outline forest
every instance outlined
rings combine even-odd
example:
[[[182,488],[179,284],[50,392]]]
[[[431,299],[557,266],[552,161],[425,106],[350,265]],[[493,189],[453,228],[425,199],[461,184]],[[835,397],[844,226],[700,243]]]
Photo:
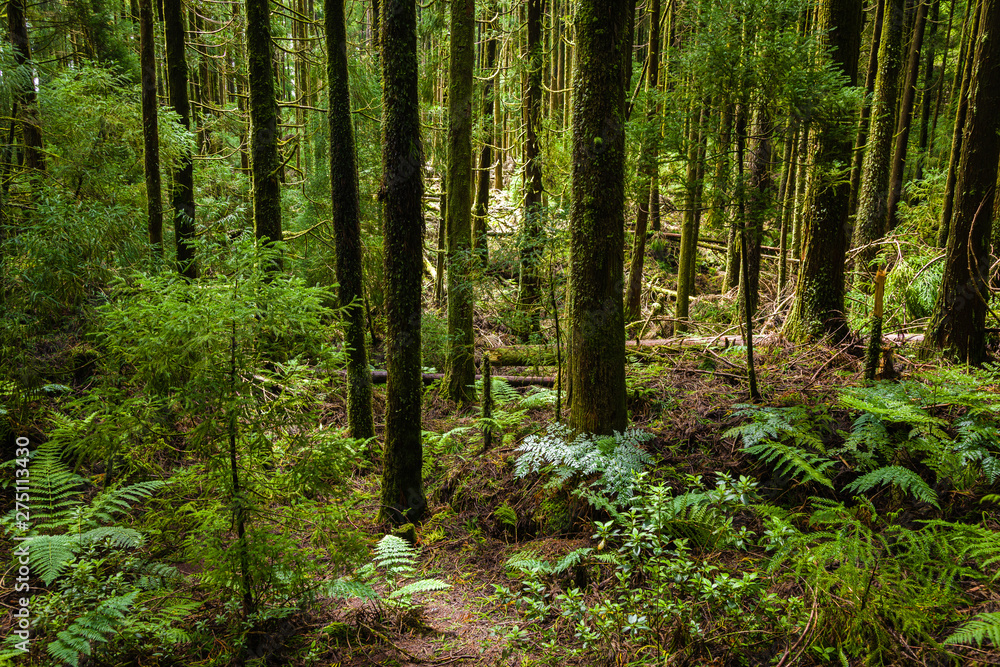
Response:
[[[996,0],[5,0],[0,74],[0,666],[191,667],[484,665],[511,666],[1000,665],[1000,223],[1000,7]]]

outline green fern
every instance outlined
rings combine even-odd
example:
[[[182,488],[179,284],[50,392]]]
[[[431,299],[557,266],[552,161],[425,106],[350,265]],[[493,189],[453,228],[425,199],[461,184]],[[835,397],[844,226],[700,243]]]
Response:
[[[834,465],[835,461],[809,452],[793,445],[775,441],[766,441],[750,447],[745,447],[744,451],[759,458],[764,462],[774,466],[775,470],[780,474],[793,477],[803,482],[808,481],[813,481],[833,489],[833,484],[825,472]]]
[[[988,640],[996,647],[1000,647],[1000,612],[983,613],[964,625],[957,631],[944,640],[945,644],[975,644],[980,647],[983,642]]]
[[[747,422],[726,431],[723,437],[742,437],[745,451],[759,458],[765,463],[772,465],[779,474],[791,476],[803,482],[813,481],[833,489],[832,482],[825,472],[836,463],[830,459],[815,453],[824,451],[822,440],[815,431],[814,421],[821,417],[810,414],[803,406],[796,406],[780,408],[736,405],[736,416],[749,417]]]
[[[845,491],[852,493],[864,493],[879,485],[894,485],[914,496],[917,500],[928,503],[939,509],[938,496],[920,476],[911,470],[900,466],[893,465],[883,467],[862,476],[844,487]]]
[[[138,592],[133,592],[123,596],[112,597],[102,601],[91,611],[75,620],[68,629],[57,633],[58,639],[48,644],[47,649],[50,654],[60,661],[78,667],[81,655],[91,656],[93,644],[107,642],[109,636],[116,632],[120,624],[124,621],[135,601]]]

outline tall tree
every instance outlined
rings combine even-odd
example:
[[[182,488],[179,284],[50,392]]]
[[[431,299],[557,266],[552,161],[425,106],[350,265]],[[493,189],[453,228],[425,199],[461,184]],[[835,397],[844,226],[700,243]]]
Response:
[[[330,159],[332,215],[336,246],[336,271],[340,304],[344,309],[344,330],[345,344],[348,349],[348,420],[352,437],[366,439],[374,436],[371,394],[371,378],[365,342],[362,246],[357,164],[350,102],[344,0],[326,0],[325,19],[328,58]]]
[[[901,197],[909,136],[912,121],[917,89],[917,78],[928,10],[931,0],[918,0],[918,7],[911,39],[906,72],[899,112],[899,118],[895,135],[895,145],[893,153],[891,174],[889,182],[889,195],[887,204],[889,229],[897,225],[897,208]]]
[[[741,269],[738,301],[741,311],[740,320],[752,318],[757,310],[759,290],[761,251],[764,227],[774,195],[774,186],[771,172],[773,123],[767,101],[762,101],[754,113],[750,143],[747,151],[745,167],[747,171],[745,219],[743,228],[746,240],[745,253],[741,252],[741,263],[746,262],[746,271]],[[745,304],[749,305],[749,315],[745,311]]]
[[[959,171],[959,183],[949,235],[942,285],[927,329],[926,346],[943,350],[949,355],[968,363],[981,364],[985,357],[985,318],[989,293],[987,283],[990,261],[989,244],[993,218],[1000,150],[1000,137],[997,130],[1000,125],[1000,8],[997,0],[979,0],[980,17],[973,78],[969,91],[969,105]]]
[[[163,251],[161,178],[159,160],[159,152],[154,25],[151,0],[140,0],[140,41],[141,97],[143,124],[144,150],[144,165],[147,201],[148,233],[149,242],[156,254],[162,258]]]
[[[491,0],[487,6],[487,13],[490,18],[484,25],[484,30],[488,31],[484,44],[486,79],[483,87],[482,110],[482,120],[483,142],[480,152],[479,166],[472,241],[474,250],[484,268],[489,264],[488,230],[487,219],[491,178],[490,167],[493,159],[492,146],[495,140],[495,119],[498,114],[495,108],[499,106],[500,95],[496,95],[498,72],[494,72],[497,58],[497,41],[495,32],[498,9],[495,0]]]
[[[387,397],[381,518],[395,522],[420,519],[427,506],[422,484],[421,377],[421,285],[423,246],[422,182],[423,154],[420,135],[417,75],[416,0],[384,0],[380,30],[384,117],[382,128],[382,150],[383,172],[379,198],[384,206],[383,229],[386,288],[386,333]]]
[[[16,105],[19,109],[21,133],[25,148],[25,167],[34,172],[45,171],[45,159],[36,99],[34,80],[34,72],[26,78],[28,84],[17,90]],[[26,66],[32,58],[25,11],[25,0],[9,0],[7,6],[9,34],[13,48],[15,63],[19,66]]]
[[[255,236],[259,243],[265,245],[282,240],[281,195],[280,173],[282,169],[278,154],[278,109],[276,100],[273,61],[273,48],[271,36],[269,0],[246,0],[247,27],[246,38],[249,84],[252,192]],[[280,270],[282,261],[278,259],[271,269]]]
[[[792,339],[807,340],[829,335],[837,340],[847,333],[844,302],[845,282],[844,267],[848,241],[848,225],[850,182],[844,178],[844,172],[851,163],[853,141],[842,125],[835,120],[828,123],[817,122],[813,125],[815,136],[815,176],[810,198],[811,216],[804,234],[804,244],[793,308],[785,329]],[[843,75],[847,86],[855,86],[857,81],[862,15],[862,0],[823,0],[819,8],[818,29],[828,45],[833,67]]]
[[[660,25],[660,0],[651,0],[650,6],[649,59],[646,82],[647,100],[647,110],[646,121],[643,131],[639,159],[639,176],[638,191],[640,195],[628,279],[625,308],[625,322],[632,322],[639,318],[643,267],[651,196],[646,195],[652,190],[651,185],[658,176],[658,157],[659,123],[657,112],[657,93],[659,69]]]
[[[193,159],[189,152],[185,152],[178,162],[177,170],[173,173],[173,185],[171,191],[171,202],[174,213],[174,229],[178,271],[190,280],[198,277],[194,246],[195,232],[195,209],[193,179]],[[187,66],[185,55],[185,29],[181,8],[181,0],[162,0],[163,10],[169,100],[185,129],[190,129]]]
[[[856,267],[859,273],[867,273],[876,253],[873,243],[882,237],[888,226],[888,193],[894,132],[896,127],[896,116],[898,84],[901,64],[901,40],[904,22],[904,0],[887,0],[878,57],[878,66],[866,148],[862,165],[860,189],[853,242],[855,246],[862,248],[856,259]]]
[[[523,223],[520,242],[520,273],[518,303],[518,310],[520,314],[519,331],[522,340],[527,340],[530,333],[539,331],[540,282],[539,275],[539,265],[543,250],[544,240],[542,221],[543,212],[542,195],[543,190],[539,134],[541,129],[543,51],[542,44],[542,17],[544,9],[544,0],[527,0],[527,83],[524,99],[525,131],[524,154],[524,206]]]
[[[603,434],[626,429],[624,305],[622,297],[624,262],[624,175],[627,72],[631,58],[631,21],[634,11],[634,1],[579,0],[575,19],[576,50],[573,121],[571,239],[570,336],[571,425],[574,429]]]
[[[475,0],[451,0],[451,32],[449,86],[449,109],[447,190],[450,194],[447,211],[448,261],[448,327],[449,339],[447,392],[452,401],[465,403],[473,399],[475,374],[474,358],[473,308],[471,212],[472,158],[471,142],[474,50],[475,46]]]
[[[867,139],[870,122],[871,105],[863,104],[861,110],[852,162],[849,212],[853,215],[856,211],[859,193],[864,149]],[[875,80],[878,69],[878,54],[881,41],[882,28],[884,23],[884,13],[887,0],[875,0],[875,16],[871,26],[873,30],[865,76],[865,91],[866,97],[873,94],[875,87]]]

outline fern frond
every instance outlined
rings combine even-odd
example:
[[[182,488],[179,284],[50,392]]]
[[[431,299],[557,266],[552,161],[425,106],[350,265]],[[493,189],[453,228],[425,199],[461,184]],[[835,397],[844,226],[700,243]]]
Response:
[[[166,484],[160,480],[152,480],[121,487],[107,489],[96,496],[84,514],[84,519],[93,522],[105,522],[109,523],[115,521],[117,515],[128,512],[131,508],[131,504],[149,497]]]
[[[593,549],[588,547],[584,547],[573,550],[564,556],[557,564],[552,567],[552,573],[558,574],[566,571],[580,564],[584,559],[584,557],[589,555]]]
[[[989,640],[996,647],[1000,647],[1000,612],[993,612],[979,615],[965,624],[957,631],[944,640],[945,644],[975,644],[980,647],[984,641]]]
[[[106,643],[108,635],[115,633],[125,619],[128,612],[133,605],[138,592],[133,592],[126,595],[107,598],[86,614],[78,618],[65,630],[58,633],[56,640],[48,644],[47,649],[50,654],[62,662],[78,667],[81,655],[91,656],[93,643]]]
[[[51,441],[39,445],[30,469],[32,494],[32,518],[34,522],[34,529],[38,531],[51,531],[66,527],[71,521],[71,511],[80,504],[79,497],[80,488],[84,482],[83,478],[71,472],[61,458],[61,449]]]
[[[46,585],[50,585],[62,572],[78,550],[78,544],[74,535],[43,535],[34,537],[26,541],[29,551],[29,556],[33,569]]]
[[[540,558],[538,552],[531,550],[527,550],[516,553],[507,559],[506,566],[521,573],[544,574],[548,574],[552,572],[552,567],[550,563]]]
[[[444,590],[451,587],[448,583],[435,579],[423,579],[411,583],[393,591],[388,595],[389,599],[408,599],[415,594],[425,592]]]
[[[78,543],[82,546],[106,541],[109,546],[119,549],[128,548],[137,548],[145,544],[145,537],[139,532],[133,529],[114,526],[103,526],[86,531],[77,536]]]
[[[930,504],[939,509],[938,497],[931,487],[917,474],[905,467],[892,465],[883,467],[866,474],[845,486],[844,490],[850,493],[864,493],[879,485],[891,484],[914,496],[918,500]]]
[[[833,489],[833,483],[825,473],[836,462],[804,450],[799,447],[785,443],[772,440],[765,440],[755,445],[743,448],[747,453],[757,456],[764,462],[773,466],[778,473],[796,478],[803,482],[808,481],[813,481]]]
[[[374,561],[377,566],[395,575],[409,575],[415,567],[417,555],[417,550],[405,540],[395,535],[385,535],[377,544],[375,548]]]

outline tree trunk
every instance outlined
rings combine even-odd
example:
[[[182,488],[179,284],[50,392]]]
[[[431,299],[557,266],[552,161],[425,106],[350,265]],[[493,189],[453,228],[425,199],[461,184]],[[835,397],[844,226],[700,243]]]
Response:
[[[997,132],[1000,115],[1000,12],[997,0],[980,0],[980,25],[975,53],[975,81],[970,85],[969,108],[959,172],[960,187],[956,195],[955,208],[948,240],[946,262],[941,289],[927,330],[926,343],[963,362],[979,365],[985,360],[985,319],[989,294],[987,283],[990,260],[989,246],[1000,152],[1000,139]]]
[[[152,10],[152,0],[140,0],[140,41],[141,97],[143,124],[144,152],[144,166],[147,201],[148,234],[149,242],[153,252],[157,257],[162,258],[163,252],[161,177],[160,173],[157,102],[156,93],[156,72],[154,26]]]
[[[325,21],[328,59],[330,162],[332,217],[336,248],[336,270],[340,306],[345,309],[343,318],[345,346],[348,352],[348,420],[351,437],[365,439],[374,437],[371,379],[366,346],[363,298],[363,265],[357,166],[350,103],[344,0],[325,0]]]
[[[923,180],[924,168],[927,158],[929,144],[930,118],[932,111],[932,91],[935,87],[934,78],[935,36],[939,19],[940,5],[940,0],[933,0],[932,14],[930,20],[930,30],[928,36],[928,46],[924,64],[924,76],[921,97],[921,121],[917,147],[918,153],[914,179],[918,181]],[[937,87],[942,83],[939,78]],[[954,2],[950,8],[954,11]]]
[[[751,141],[746,159],[747,179],[747,201],[743,231],[746,242],[746,255],[741,254],[741,263],[746,262],[746,270],[741,269],[740,276],[741,281],[738,301],[741,309],[741,320],[752,318],[757,310],[759,289],[761,249],[764,225],[774,196],[771,169],[773,122],[766,102],[756,111]],[[748,304],[750,309],[749,314],[743,313],[744,304]]]
[[[870,265],[876,255],[876,249],[872,244],[883,236],[887,227],[887,209],[893,135],[896,125],[896,106],[899,74],[901,65],[900,47],[904,18],[903,0],[886,0],[887,4],[878,57],[878,70],[875,83],[875,96],[872,106],[867,145],[863,159],[860,191],[853,243],[857,247],[867,246],[857,254],[855,267],[858,274],[867,276],[871,269]]]
[[[489,195],[491,182],[492,148],[496,135],[494,128],[499,105],[499,95],[495,94],[497,76],[493,73],[496,67],[497,47],[495,19],[499,11],[494,0],[486,6],[490,19],[484,26],[484,30],[488,32],[484,47],[485,52],[484,67],[488,79],[484,82],[482,111],[483,143],[480,153],[475,210],[473,222],[473,249],[484,269],[489,266],[488,228],[488,217]]]
[[[278,119],[273,68],[273,50],[271,37],[269,0],[246,0],[247,23],[246,36],[250,98],[250,120],[252,191],[255,237],[263,247],[282,240],[281,197],[281,184],[279,172],[283,171],[278,154]],[[269,270],[281,270],[282,260],[277,258],[268,265]]]
[[[579,0],[575,19],[577,52],[574,78],[571,237],[570,338],[571,428],[601,435],[623,430],[627,427],[624,317],[622,295],[624,259],[624,170],[627,59],[631,59],[630,21],[634,11],[634,0],[610,3],[599,0]]]
[[[785,327],[788,336],[794,340],[814,340],[828,334],[836,342],[848,333],[845,312],[845,261],[848,242],[849,183],[839,171],[850,162],[852,142],[835,123],[815,123],[815,179],[810,198],[811,217],[804,235],[804,247],[792,311]],[[826,38],[834,67],[845,77],[848,86],[856,85],[862,18],[862,0],[824,0],[819,9],[818,31]]]
[[[969,107],[968,102],[970,86],[973,79],[973,69],[975,40],[981,20],[981,15],[978,9],[974,12],[970,31],[962,49],[962,56],[958,62],[964,65],[958,68],[962,71],[958,92],[955,120],[945,188],[938,242],[938,246],[945,247],[948,242],[956,192],[959,163],[963,150],[964,138],[963,134]]]
[[[639,158],[639,176],[637,189],[640,197],[636,222],[632,254],[629,270],[627,292],[625,307],[625,323],[632,322],[640,318],[642,277],[649,211],[649,198],[650,185],[657,176],[659,125],[656,102],[659,70],[660,14],[660,0],[651,0],[650,13],[649,62],[646,81],[647,101],[646,124],[644,128]]]
[[[189,280],[198,277],[194,246],[195,234],[195,210],[193,180],[193,161],[190,153],[184,153],[178,161],[178,167],[173,176],[173,186],[171,192],[171,201],[174,212],[174,228],[178,271]],[[181,9],[181,0],[162,0],[164,21],[169,100],[185,129],[190,129],[188,93],[187,89],[188,81],[184,39],[185,32]]]
[[[29,171],[36,173],[45,171],[45,159],[33,74],[27,85],[16,92],[16,106],[20,112],[20,126],[25,149],[25,165]],[[31,61],[32,57],[25,13],[25,0],[9,0],[7,7],[9,34],[13,48],[15,64],[22,66]]]
[[[447,211],[448,267],[448,347],[447,394],[454,402],[467,403],[475,398],[474,381],[473,287],[472,274],[474,259],[471,248],[472,237],[471,218],[472,150],[471,146],[474,49],[475,45],[475,0],[451,0],[450,58],[448,103],[449,107],[447,185],[450,199]]]
[[[541,33],[544,0],[527,0],[527,36],[526,59],[528,64],[527,81],[524,103],[525,124],[524,211],[520,244],[520,275],[517,308],[519,316],[517,326],[519,337],[526,342],[531,334],[539,331],[540,283],[538,266],[544,249],[543,214],[542,195],[543,191],[539,134],[541,127],[542,77],[543,57]]]
[[[867,102],[862,105],[852,160],[849,214],[855,214],[859,197],[862,162],[870,121],[871,106]],[[884,22],[884,12],[887,0],[876,0],[876,14],[873,24],[873,34],[869,51],[869,57],[866,70],[865,89],[866,99],[874,93],[875,80],[878,69],[878,54]]]
[[[694,291],[694,270],[697,253],[700,199],[699,192],[699,175],[701,152],[701,126],[704,121],[706,104],[694,103],[700,108],[700,112],[692,108],[690,116],[693,120],[689,129],[688,136],[685,209],[683,215],[679,253],[676,302],[674,332],[679,335],[688,329],[684,323],[689,317],[689,300]]]
[[[890,190],[887,204],[889,229],[894,229],[898,223],[897,208],[901,195],[905,172],[906,154],[913,115],[919,66],[928,9],[930,0],[919,0],[918,8],[910,44],[910,49],[900,108],[898,125],[896,130],[891,173],[889,182]]]
[[[424,514],[427,504],[422,485],[421,374],[421,284],[423,258],[422,171],[423,166],[418,99],[416,0],[384,0],[380,30],[384,117],[382,129],[382,151],[383,173],[379,196],[384,206],[383,242],[386,284],[386,366],[388,375],[381,518],[392,522],[416,521]]]

